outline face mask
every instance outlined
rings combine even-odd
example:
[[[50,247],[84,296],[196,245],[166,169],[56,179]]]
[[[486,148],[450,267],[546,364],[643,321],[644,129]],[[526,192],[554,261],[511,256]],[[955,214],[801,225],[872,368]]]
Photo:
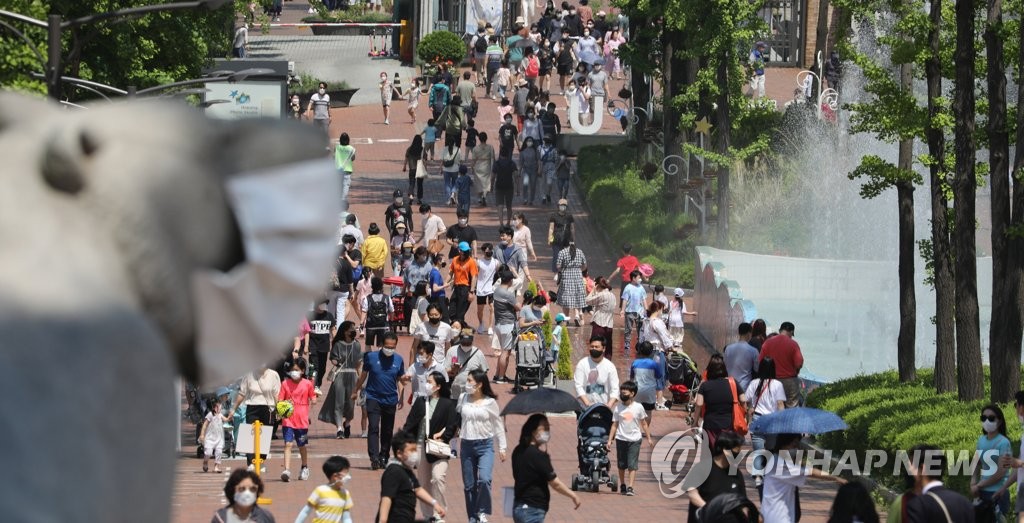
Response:
[[[998,427],[998,421],[986,421],[988,420],[982,422],[982,426],[983,430],[987,433],[992,433],[997,431]]]
[[[513,119],[507,118],[505,120],[506,125],[507,124],[511,124],[512,120]]]
[[[321,96],[325,94],[326,92],[326,90],[322,88],[318,90],[318,92]]]
[[[559,212],[563,212],[563,213],[567,210],[567,206],[561,205],[559,207],[558,205]]]
[[[603,350],[599,350],[591,349],[590,351],[590,355],[592,359],[597,360],[603,357],[604,352]]]
[[[195,305],[196,347],[201,384],[225,383],[275,357],[282,346],[291,341],[295,318],[307,312],[310,301],[323,292],[319,274],[325,274],[335,264],[336,221],[341,208],[337,196],[340,184],[333,161],[325,159],[292,164],[229,177],[225,182],[225,195],[236,219],[247,260],[226,272],[204,269],[193,271],[190,284]]]
[[[585,31],[583,35],[585,36],[583,37],[588,37],[590,36],[590,32]]]
[[[422,355],[418,355],[416,358],[416,362],[422,365],[423,365],[427,363],[427,357]]]
[[[297,105],[299,104],[299,99],[296,98],[291,100],[292,104]]]
[[[506,240],[501,240],[499,244],[500,244],[500,246],[504,248],[505,247],[509,244],[508,243]]]
[[[400,205],[403,203],[403,199],[400,197],[396,197],[395,199],[394,197],[394,202],[396,205]]]
[[[460,226],[466,226],[468,223],[468,219],[462,218],[463,219],[459,219],[458,222]]]
[[[257,494],[248,490],[243,491],[234,493],[234,499],[235,503],[242,507],[247,507],[251,506],[256,503],[257,498]]]
[[[414,451],[409,454],[405,457],[404,463],[407,467],[411,468],[415,468],[418,464],[420,460],[420,456],[418,451]]]
[[[334,483],[339,488],[349,483],[352,478],[351,475],[347,474],[344,476],[339,480]]]
[[[412,249],[403,249],[402,251],[403,255],[408,256],[412,254]]]
[[[428,320],[431,324],[436,325],[438,325],[441,321],[441,319],[439,318],[429,318]]]
[[[290,371],[288,374],[290,378],[294,380],[298,380],[301,376],[302,375],[301,371]]]
[[[620,394],[620,400],[623,402],[627,402],[633,397],[629,394],[627,393],[624,393]]]
[[[382,348],[381,351],[384,356],[389,357],[393,356],[394,355],[395,349],[389,348]]]
[[[465,388],[465,391],[470,394],[474,394],[478,389],[478,385],[477,384],[473,384],[471,385],[467,384]]]
[[[550,432],[548,431],[543,431],[539,433],[537,437],[537,441],[541,443],[547,443],[550,439]]]
[[[385,82],[387,79],[388,78],[384,75],[383,74],[380,78],[381,82]]]

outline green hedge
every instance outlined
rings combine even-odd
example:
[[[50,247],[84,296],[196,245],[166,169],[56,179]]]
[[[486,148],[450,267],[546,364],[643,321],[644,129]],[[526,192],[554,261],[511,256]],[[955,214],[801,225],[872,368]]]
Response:
[[[650,181],[642,179],[640,171],[633,162],[637,145],[628,142],[618,145],[600,145],[583,147],[579,152],[577,170],[588,206],[595,211],[594,217],[616,247],[629,242],[633,245],[633,252],[642,262],[652,264],[656,272],[650,282],[663,284],[668,288],[679,286],[692,288],[694,283],[694,244],[692,239],[682,232],[685,226],[693,223],[692,218],[681,214],[673,216],[666,213],[662,178],[659,171]]]
[[[918,379],[911,383],[901,384],[895,371],[853,377],[816,388],[807,399],[808,406],[834,412],[841,416],[850,427],[847,431],[830,433],[818,437],[819,444],[834,451],[855,450],[863,465],[864,450],[875,449],[891,452],[907,449],[918,444],[931,444],[943,449],[955,451],[974,451],[981,430],[978,416],[988,400],[960,403],[955,393],[937,394],[934,388],[934,375],[931,369],[918,370]],[[1016,421],[1013,404],[1002,405],[1011,442],[1020,441],[1020,424]],[[886,474],[876,474],[875,479],[894,490],[901,489],[900,479],[891,475],[893,461],[891,454]],[[968,491],[970,477],[966,476],[949,477],[948,486],[964,493]],[[986,387],[989,382],[986,366]]]
[[[455,33],[448,31],[434,31],[422,37],[417,46],[417,56],[425,63],[438,64],[443,63],[460,64],[465,57],[467,52],[466,43]]]

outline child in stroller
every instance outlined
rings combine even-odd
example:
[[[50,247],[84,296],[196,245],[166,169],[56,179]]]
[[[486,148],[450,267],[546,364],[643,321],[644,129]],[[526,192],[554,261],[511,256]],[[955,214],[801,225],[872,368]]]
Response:
[[[592,405],[582,412],[577,422],[579,473],[573,476],[571,483],[571,490],[589,490],[596,493],[602,484],[613,485],[609,475],[610,468],[609,451],[606,445],[609,437],[613,421],[613,412],[608,406],[602,403]]]
[[[518,393],[528,386],[534,386],[541,387],[549,375],[555,380],[553,369],[553,356],[550,350],[545,346],[543,333],[538,326],[522,330],[517,334],[515,350],[516,356],[516,370],[513,393]],[[556,386],[553,381],[552,386]]]
[[[690,423],[695,407],[695,393],[701,382],[701,378],[693,361],[684,351],[669,351],[667,355],[666,368],[668,381],[670,384],[669,389],[672,395],[672,401],[667,405],[684,405],[687,412],[687,422]]]

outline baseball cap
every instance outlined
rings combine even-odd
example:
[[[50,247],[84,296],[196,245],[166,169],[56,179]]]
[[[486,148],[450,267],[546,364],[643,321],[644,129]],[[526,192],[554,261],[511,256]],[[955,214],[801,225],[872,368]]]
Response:
[[[395,229],[406,229],[407,227],[405,223],[402,221],[398,221],[394,226]]]
[[[680,297],[684,296],[684,290],[681,288],[675,288],[674,292],[674,296],[676,297]]]
[[[460,343],[465,342],[471,342],[475,339],[474,338],[473,334],[470,332],[464,332],[459,336]]]
[[[393,193],[393,197],[395,198],[400,197],[404,196],[403,195],[402,191],[398,189],[396,189]]]
[[[555,319],[556,323],[560,323],[566,320],[566,318],[564,314],[560,313],[556,315]]]
[[[406,241],[402,243],[402,248],[413,248],[414,246],[414,244],[410,241]]]
[[[471,248],[468,242],[463,241],[458,244],[458,246],[459,250],[463,252],[467,252],[471,250]]]
[[[568,203],[567,199],[563,198],[558,201],[558,205],[568,205]]]

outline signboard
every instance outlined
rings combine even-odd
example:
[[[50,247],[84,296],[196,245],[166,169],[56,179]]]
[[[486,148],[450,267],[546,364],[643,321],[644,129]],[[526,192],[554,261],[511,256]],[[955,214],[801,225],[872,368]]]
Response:
[[[213,104],[206,108],[206,114],[211,117],[223,119],[264,118],[283,118],[284,92],[283,83],[279,81],[248,81],[246,82],[216,82],[204,84],[209,91],[205,94],[205,101],[223,100],[223,102]]]
[[[477,31],[477,24],[479,20],[491,23],[496,30],[500,31],[502,19],[502,0],[470,0],[466,2],[466,26],[465,30],[466,34],[476,35]]]
[[[245,454],[254,453],[255,442],[254,425],[243,422],[239,427],[236,445],[236,452],[240,454]],[[260,433],[260,453],[269,455],[273,431],[273,425],[262,425]]]

